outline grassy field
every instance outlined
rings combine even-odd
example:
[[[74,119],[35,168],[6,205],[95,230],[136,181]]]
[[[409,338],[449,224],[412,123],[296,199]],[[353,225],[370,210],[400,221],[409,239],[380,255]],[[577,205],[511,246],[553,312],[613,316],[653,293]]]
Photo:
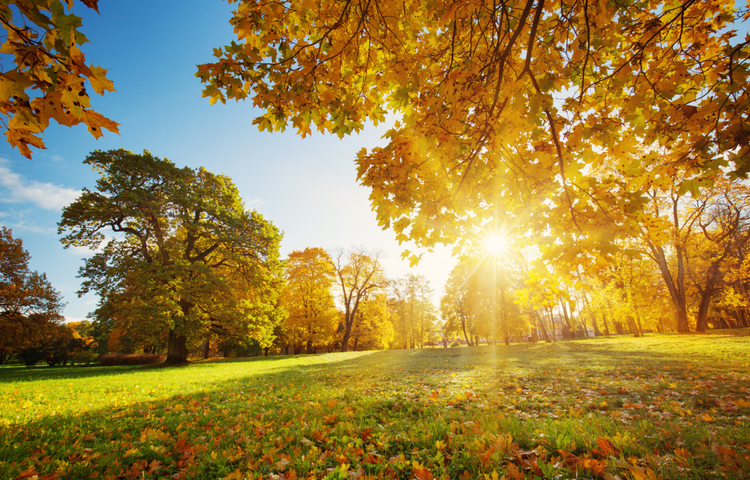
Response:
[[[750,478],[750,330],[725,334],[696,336],[652,335],[645,338],[611,337],[546,344],[405,351],[336,353],[321,355],[204,362],[177,368],[134,367],[0,368],[0,480],[18,478],[197,478],[201,479],[392,478],[428,480],[434,478],[621,478]]]

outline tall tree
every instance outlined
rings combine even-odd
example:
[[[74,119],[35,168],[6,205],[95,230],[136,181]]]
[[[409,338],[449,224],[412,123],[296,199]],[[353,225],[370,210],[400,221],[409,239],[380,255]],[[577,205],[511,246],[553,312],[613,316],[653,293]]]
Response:
[[[341,249],[332,254],[331,265],[335,272],[338,285],[341,290],[341,297],[344,313],[343,325],[344,329],[342,338],[341,351],[344,352],[348,351],[349,343],[360,305],[368,296],[386,287],[386,281],[382,267],[379,261],[379,253],[371,254],[361,248],[356,250],[348,251]]]
[[[12,230],[0,225],[0,365],[8,360],[15,354],[25,349],[35,347],[41,342],[49,325],[61,323],[64,304],[60,293],[52,287],[45,274],[30,270],[28,263],[31,255],[23,248],[22,239],[13,237]]]
[[[217,335],[242,339],[254,338],[264,345],[271,344],[274,325],[280,320],[277,299],[282,280],[282,263],[277,256],[281,233],[257,212],[245,210],[237,189],[229,178],[200,169],[178,168],[172,162],[155,157],[146,151],[141,156],[125,150],[95,151],[84,162],[100,172],[96,192],[85,189],[78,199],[64,209],[59,228],[64,245],[100,249],[106,231],[116,233],[99,252],[87,260],[79,275],[86,279],[80,292],[95,291],[100,295],[99,313],[113,316],[120,324],[143,335],[168,335],[167,363],[186,362],[188,342],[201,342],[211,331]]]
[[[330,257],[323,248],[307,248],[302,251],[294,251],[287,257],[285,273],[286,283],[280,300],[288,316],[284,322],[285,341],[294,346],[295,353],[300,353],[304,345],[308,353],[313,353],[315,346],[321,346],[330,343],[337,327],[338,313],[335,308],[332,290],[335,279]]]
[[[396,337],[396,346],[404,348],[412,348],[422,347],[427,338],[435,330],[436,311],[431,299],[433,291],[427,279],[423,275],[407,274],[406,276],[391,282],[392,308],[395,314],[393,320]]]
[[[62,125],[71,126],[81,123],[86,124],[90,133],[97,138],[103,135],[102,128],[118,134],[118,124],[92,109],[86,83],[98,94],[115,90],[112,82],[106,78],[107,70],[92,64],[87,66],[80,46],[89,41],[80,31],[81,18],[72,13],[73,0],[4,0],[0,5],[0,35],[4,40],[0,52],[13,63],[0,71],[0,129],[4,130],[8,142],[25,156],[31,158],[31,147],[46,148],[41,138],[51,119]],[[98,12],[98,0],[84,0],[83,4]]]
[[[715,184],[703,194],[703,198],[695,199],[693,207],[698,213],[697,227],[698,231],[697,238],[690,246],[686,259],[686,268],[691,282],[696,288],[699,298],[699,306],[696,318],[696,331],[705,333],[708,323],[708,313],[713,297],[723,289],[731,275],[728,275],[727,266],[733,266],[732,271],[740,267],[735,256],[746,249],[750,243],[750,187],[739,181],[732,182],[724,178],[718,178]]]
[[[361,302],[357,312],[358,319],[353,328],[352,337],[354,340],[353,350],[370,349],[387,349],[394,336],[394,329],[391,320],[391,313],[388,308],[387,296],[381,292],[380,293],[370,294]]]
[[[371,189],[371,201],[381,227],[394,229],[398,239],[412,238],[420,246],[459,242],[488,223],[502,204],[520,228],[554,240],[542,254],[550,258],[563,248],[572,262],[583,252],[606,254],[611,245],[610,226],[640,203],[641,188],[679,168],[695,168],[700,176],[714,174],[727,164],[739,174],[750,170],[749,73],[750,37],[739,38],[733,28],[745,25],[750,17],[731,0],[603,2],[556,0],[365,1],[293,0],[284,3],[255,0],[240,0],[231,22],[239,41],[215,51],[217,61],[197,67],[206,95],[212,102],[249,98],[263,113],[253,121],[262,130],[283,130],[290,124],[303,136],[315,129],[343,135],[362,129],[366,121],[381,122],[390,111],[399,118],[385,136],[388,144],[357,155],[359,181]],[[610,195],[618,180],[596,178],[590,169],[604,162],[633,173],[632,186],[619,196]],[[643,145],[669,146],[668,151],[643,153]]]
[[[481,264],[476,257],[463,256],[453,269],[445,286],[445,293],[441,299],[441,316],[445,323],[445,332],[451,334],[462,334],[468,346],[476,346],[480,337],[488,338],[492,334],[491,329],[493,309],[491,293],[492,289],[487,287],[494,284],[492,277],[484,272],[477,273]]]

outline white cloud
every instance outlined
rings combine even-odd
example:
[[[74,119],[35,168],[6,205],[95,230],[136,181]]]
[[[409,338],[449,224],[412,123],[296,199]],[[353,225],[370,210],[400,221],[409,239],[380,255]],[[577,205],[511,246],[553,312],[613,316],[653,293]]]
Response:
[[[45,234],[53,234],[57,232],[56,228],[50,227],[45,227],[37,225],[38,224],[28,222],[24,220],[20,220],[16,221],[5,222],[8,224],[6,226],[18,232],[25,232]],[[0,175],[2,172],[0,169]]]
[[[0,157],[0,201],[10,203],[25,203],[29,202],[41,208],[49,210],[59,210],[71,203],[80,195],[81,191],[63,187],[50,183],[43,183],[27,179],[8,168],[8,160]]]
[[[265,203],[263,200],[259,199],[252,199],[254,200],[244,201],[244,205],[246,209],[256,209],[263,206]]]

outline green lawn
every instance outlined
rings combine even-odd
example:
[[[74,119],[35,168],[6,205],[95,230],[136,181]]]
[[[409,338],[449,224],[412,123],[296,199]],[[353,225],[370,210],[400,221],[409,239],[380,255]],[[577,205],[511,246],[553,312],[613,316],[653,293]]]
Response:
[[[177,368],[134,367],[0,368],[0,480],[22,478],[226,478],[417,478],[590,478],[750,478],[750,330],[725,334],[695,336],[651,335],[643,339],[613,337],[546,344],[403,351],[342,353],[205,362]]]

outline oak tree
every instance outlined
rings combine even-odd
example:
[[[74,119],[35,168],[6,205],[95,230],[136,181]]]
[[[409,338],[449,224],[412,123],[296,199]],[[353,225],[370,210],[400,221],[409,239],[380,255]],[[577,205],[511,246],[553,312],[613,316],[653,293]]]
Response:
[[[118,124],[92,109],[87,86],[101,96],[106,91],[114,91],[113,83],[106,77],[107,70],[92,64],[87,65],[81,46],[89,41],[80,31],[82,19],[72,13],[73,0],[5,0],[0,3],[0,36],[4,39],[0,51],[13,64],[0,70],[0,129],[5,131],[6,140],[28,158],[32,158],[30,147],[45,148],[41,136],[53,118],[59,125],[70,126],[84,123],[95,138],[102,137],[102,128],[118,134]],[[82,0],[86,6],[98,12],[98,0]]]
[[[168,160],[154,157],[147,151],[140,155],[124,150],[95,151],[84,161],[100,173],[95,192],[85,189],[78,199],[64,209],[59,228],[64,246],[80,246],[101,250],[86,261],[79,274],[85,279],[80,292],[94,291],[100,294],[98,314],[112,318],[129,333],[143,337],[167,336],[167,363],[186,362],[188,345],[200,343],[209,333],[240,340],[253,338],[263,345],[270,345],[274,326],[280,321],[277,299],[282,280],[282,265],[278,252],[281,233],[258,213],[245,209],[236,187],[228,177],[211,173],[203,169],[179,168]],[[117,235],[106,239],[106,231]]]

